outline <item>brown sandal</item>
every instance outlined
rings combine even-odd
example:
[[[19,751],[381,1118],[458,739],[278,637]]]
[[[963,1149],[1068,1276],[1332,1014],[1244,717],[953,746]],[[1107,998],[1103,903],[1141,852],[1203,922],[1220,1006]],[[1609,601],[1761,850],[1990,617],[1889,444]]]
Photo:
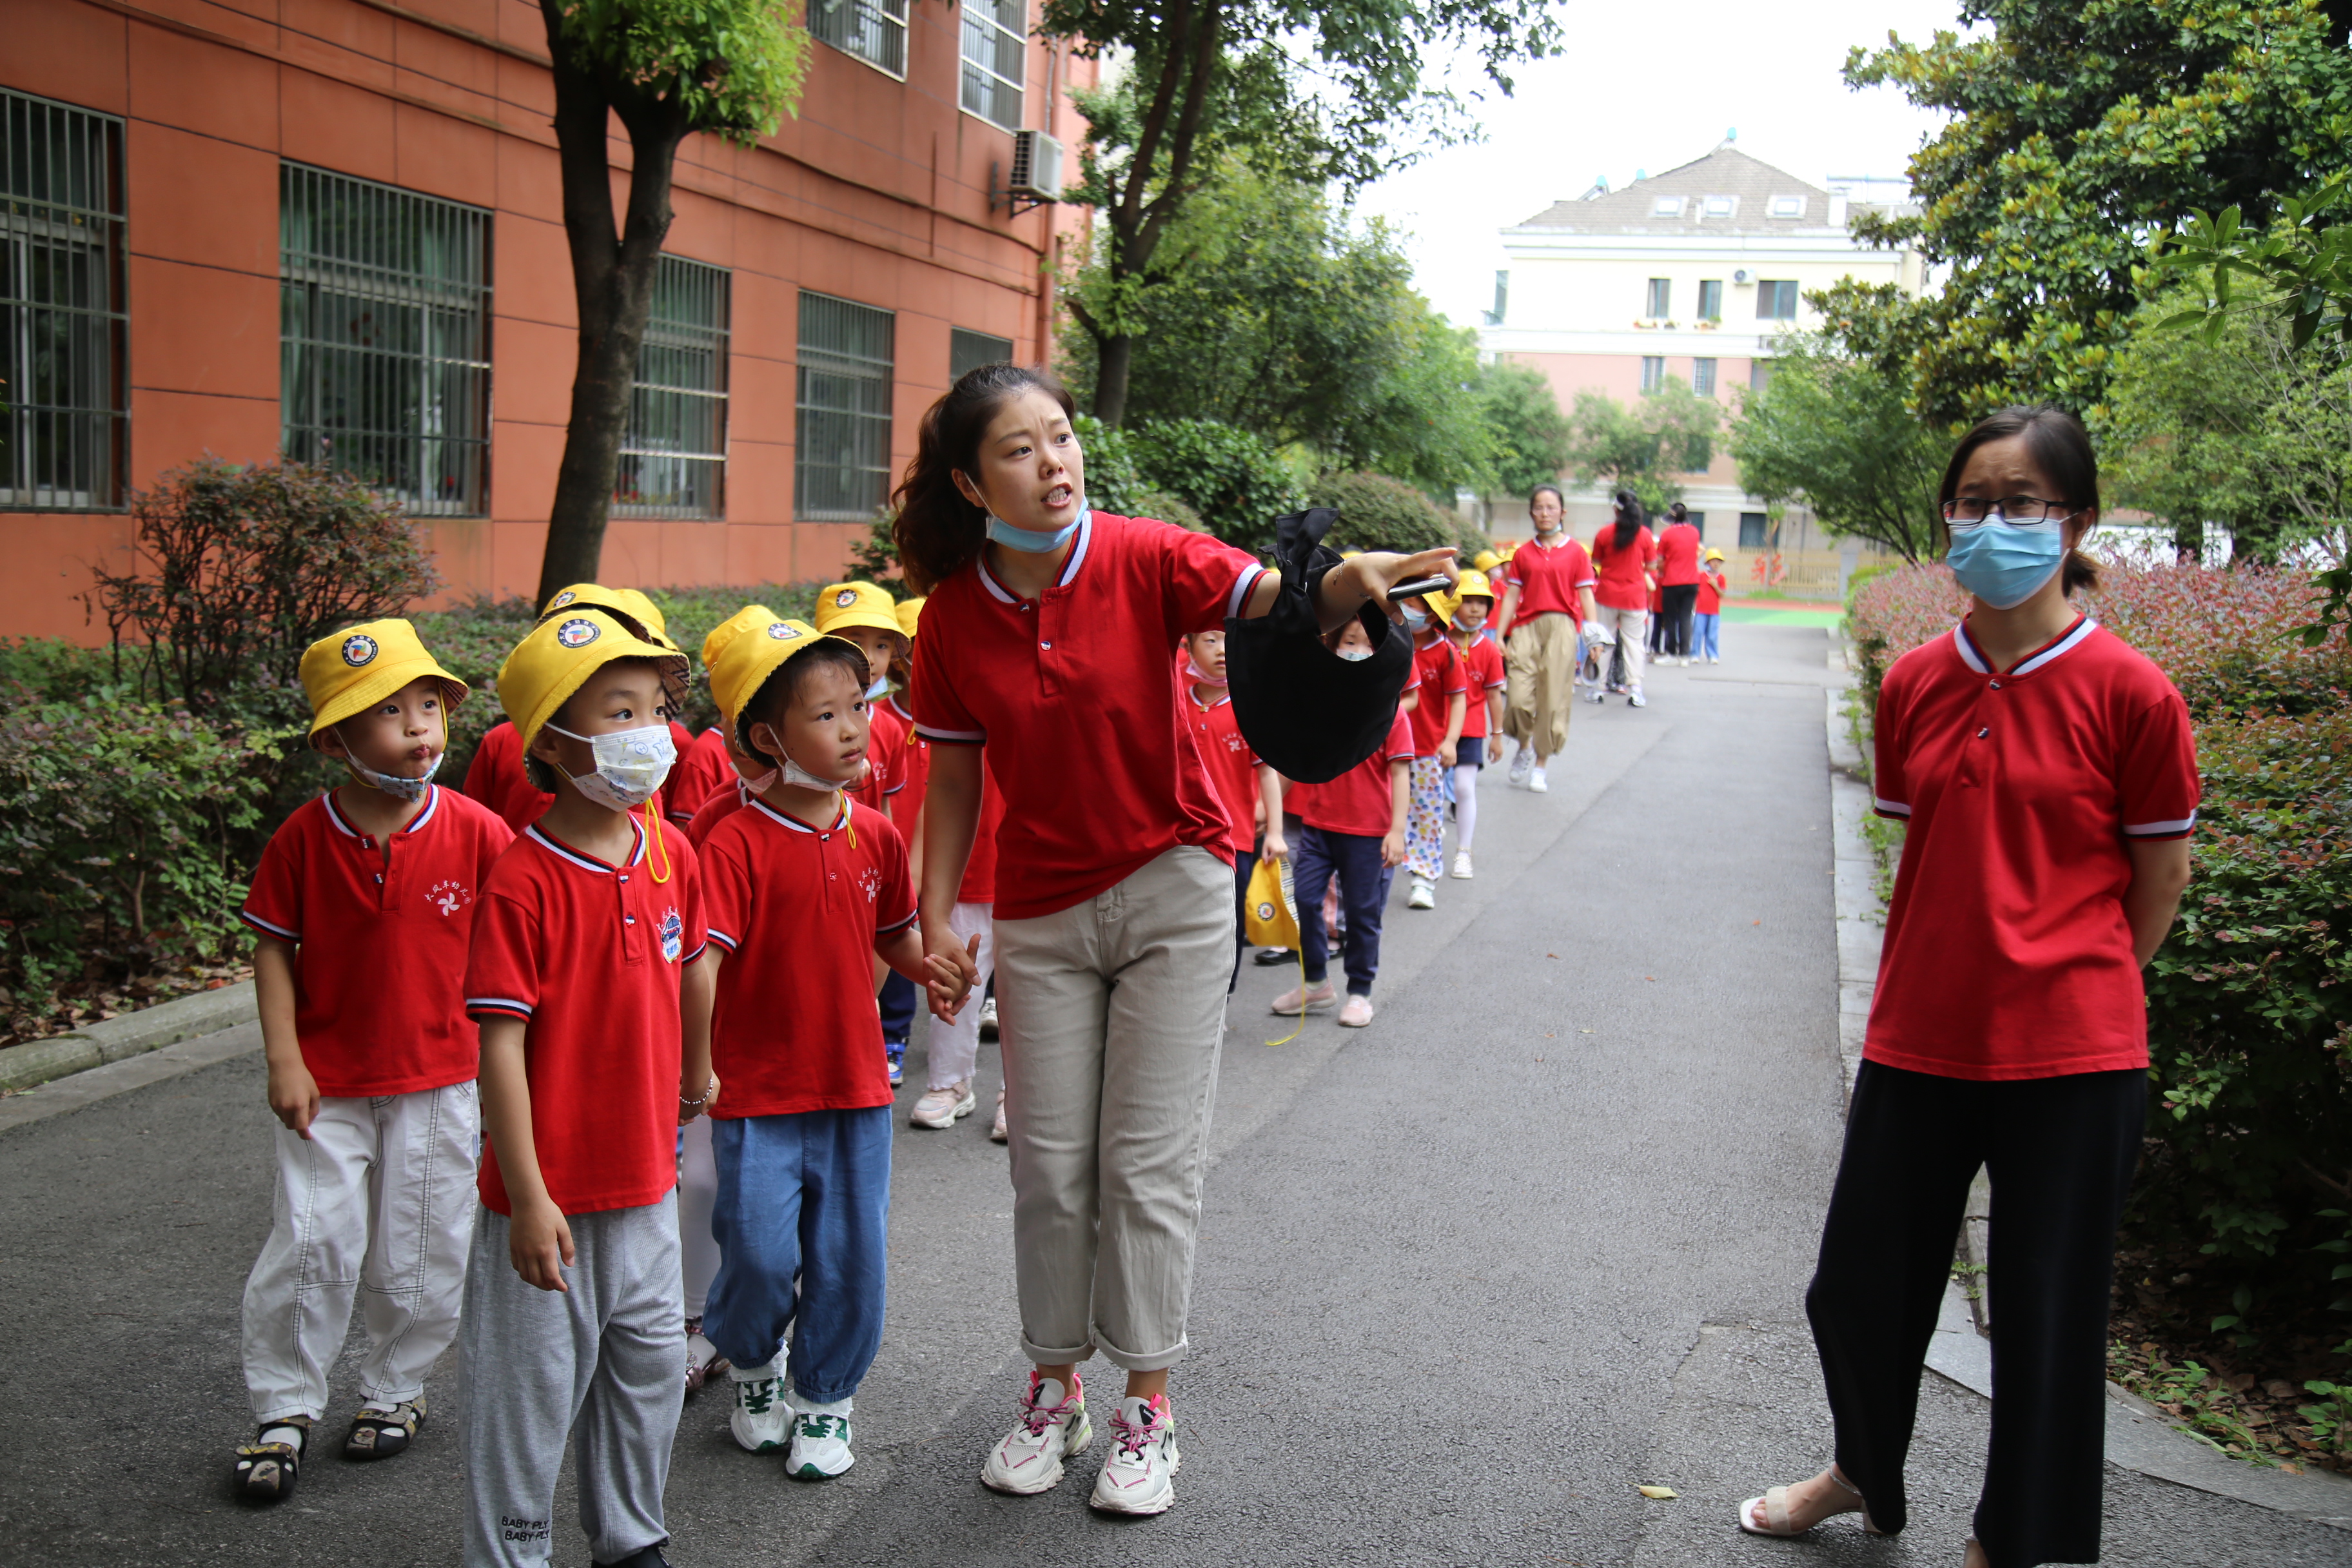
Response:
[[[421,1394],[415,1398],[389,1407],[373,1404],[362,1405],[356,1415],[342,1450],[346,1460],[365,1461],[391,1458],[404,1451],[425,1417],[425,1399]]]
[[[259,1425],[255,1442],[239,1446],[231,1483],[240,1500],[263,1505],[281,1501],[294,1493],[311,1422],[308,1415],[278,1418]],[[270,1432],[290,1429],[301,1435],[297,1441],[269,1440]]]

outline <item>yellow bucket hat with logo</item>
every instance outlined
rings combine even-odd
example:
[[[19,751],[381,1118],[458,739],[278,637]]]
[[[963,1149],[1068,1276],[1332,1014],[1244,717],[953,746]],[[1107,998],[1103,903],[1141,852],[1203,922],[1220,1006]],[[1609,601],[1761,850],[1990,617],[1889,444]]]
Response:
[[[725,650],[738,640],[743,633],[759,628],[780,618],[767,606],[754,604],[746,605],[713,628],[705,637],[701,650],[701,658],[707,671],[717,665],[724,656]]]
[[[1720,549],[1710,547],[1705,552],[1704,560],[1707,562],[1721,562],[1726,559],[1725,554]]]
[[[1494,595],[1489,580],[1482,571],[1466,569],[1460,572],[1454,587],[1450,591],[1441,590],[1426,596],[1426,601],[1449,626],[1453,625],[1455,615],[1465,599],[1475,596],[1493,601]]]
[[[1502,558],[1495,552],[1491,549],[1480,551],[1474,559],[1474,564],[1480,573],[1490,572],[1500,563]]]
[[[660,668],[667,696],[674,709],[684,701],[689,661],[672,646],[642,640],[625,622],[601,608],[583,606],[546,617],[517,645],[499,671],[498,686],[501,705],[519,732],[522,748],[527,752],[540,730],[598,668],[618,658],[641,658],[655,660]]]
[[[411,623],[404,619],[384,619],[357,625],[317,640],[307,648],[299,665],[300,678],[315,715],[310,732],[313,742],[319,733],[374,706],[419,679],[433,678],[444,683],[446,708],[455,709],[470,691],[466,683],[444,670],[423,645]]]
[[[541,613],[541,620],[566,608],[589,607],[615,611],[645,628],[655,641],[673,652],[682,651],[667,637],[666,617],[656,605],[645,594],[635,589],[612,588],[591,582],[568,585],[551,596]]]
[[[710,674],[714,699],[731,725],[742,708],[779,668],[794,657],[824,640],[839,641],[864,658],[863,651],[844,638],[828,638],[807,622],[793,618],[773,618],[764,626],[738,637]]]
[[[900,632],[911,642],[915,639],[921,610],[927,602],[927,596],[918,596],[899,602],[895,607],[894,612]]]
[[[740,668],[761,655],[761,644],[773,639],[763,635],[772,625],[798,625],[805,627],[805,623],[789,623],[764,606],[751,605],[715,629],[705,644],[705,674],[715,702],[719,710],[722,726],[730,731],[740,700],[751,690],[741,684]],[[804,635],[814,637],[814,629],[809,627]]]
[[[820,635],[830,634],[845,627],[863,626],[905,636],[896,614],[893,598],[887,591],[873,584],[835,583],[818,591],[814,625]]]

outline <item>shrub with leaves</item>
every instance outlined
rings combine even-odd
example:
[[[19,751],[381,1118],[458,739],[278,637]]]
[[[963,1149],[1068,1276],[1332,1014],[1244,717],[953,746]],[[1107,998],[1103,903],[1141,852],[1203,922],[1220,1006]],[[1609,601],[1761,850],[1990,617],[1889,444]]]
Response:
[[[1381,550],[1410,553],[1461,543],[1456,519],[1438,509],[1423,492],[1407,483],[1378,474],[1349,473],[1326,476],[1312,489],[1312,504],[1335,508],[1340,515],[1326,541],[1333,549]]]
[[[1273,520],[1300,505],[1299,485],[1281,458],[1265,440],[1252,432],[1208,420],[1169,420],[1120,432],[1132,454],[1138,490],[1172,496],[1193,510],[1210,532],[1244,550],[1262,554],[1273,546]],[[1090,448],[1088,492],[1097,492]]]

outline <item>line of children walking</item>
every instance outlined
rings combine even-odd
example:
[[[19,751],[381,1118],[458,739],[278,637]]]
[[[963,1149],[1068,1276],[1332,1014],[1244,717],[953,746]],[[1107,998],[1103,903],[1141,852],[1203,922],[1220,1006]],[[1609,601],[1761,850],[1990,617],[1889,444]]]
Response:
[[[874,660],[900,652],[747,606],[704,643],[723,729],[716,746],[684,743],[674,721],[690,667],[641,596],[583,584],[560,594],[499,672],[506,736],[487,750],[482,793],[509,800],[520,821],[431,782],[447,743],[446,712],[468,696],[401,620],[374,621],[320,640],[301,665],[319,751],[343,763],[349,780],[296,812],[268,845],[242,914],[252,926],[279,1169],[272,1230],[246,1289],[244,1360],[257,1435],[236,1451],[232,1484],[248,1501],[278,1501],[295,1491],[355,1300],[371,1342],[346,1457],[385,1459],[406,1450],[427,1418],[423,1378],[454,1337],[460,1344],[468,1564],[541,1563],[548,1557],[557,1465],[573,1442],[583,1527],[599,1564],[663,1563],[662,1495],[685,1385],[726,1366],[736,1397],[730,1425],[746,1448],[789,1448],[792,1473],[819,1479],[850,1468],[853,1397],[880,1343],[892,1089],[874,989],[877,959],[928,994],[935,1020],[953,1022],[968,990],[959,967],[921,951],[906,842],[885,813],[852,796],[872,783]],[[682,1162],[702,1190],[682,1206],[716,1235],[716,1250],[681,1257],[680,1130],[713,1118]],[[680,797],[679,755],[702,751],[733,772],[699,804]],[[869,593],[846,587],[834,606],[877,632]]]

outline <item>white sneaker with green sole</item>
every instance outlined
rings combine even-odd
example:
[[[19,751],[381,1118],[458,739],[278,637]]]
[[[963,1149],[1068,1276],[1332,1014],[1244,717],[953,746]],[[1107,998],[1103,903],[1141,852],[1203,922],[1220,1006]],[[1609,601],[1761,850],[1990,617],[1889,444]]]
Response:
[[[801,1480],[826,1480],[846,1472],[856,1461],[852,1448],[851,1398],[822,1405],[794,1397],[793,1401],[792,1432],[786,1465],[787,1475]]]

